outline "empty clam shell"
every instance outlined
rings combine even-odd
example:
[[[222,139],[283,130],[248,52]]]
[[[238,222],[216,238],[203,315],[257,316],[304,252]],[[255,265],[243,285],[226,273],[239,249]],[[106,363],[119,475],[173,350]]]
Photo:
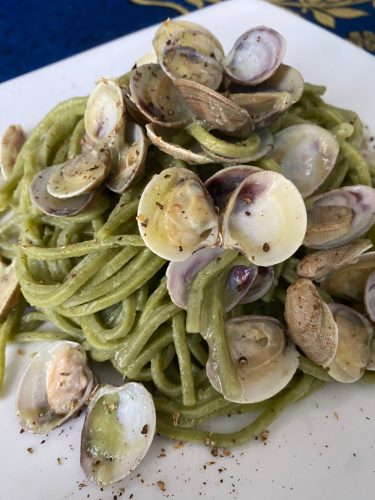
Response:
[[[335,164],[339,151],[339,145],[337,140],[331,133],[319,126],[312,124],[300,124],[283,129],[274,136],[274,144],[269,156],[279,163],[283,174],[297,186],[303,197],[307,197],[315,192],[329,175]]]
[[[254,127],[247,111],[232,101],[221,94],[205,86],[191,80],[181,79],[175,79],[175,84],[183,96],[189,108],[193,113],[196,119],[201,121],[210,129],[215,129],[231,135],[247,137]]]
[[[251,288],[258,274],[258,267],[249,263],[247,259],[243,257],[238,258],[244,262],[238,264],[234,261],[234,265],[230,269],[224,291],[224,298],[225,310],[229,311],[235,307],[244,298]]]
[[[338,331],[336,323],[328,306],[321,298],[312,281],[305,278],[300,278],[287,288],[284,314],[288,326],[288,330],[295,344],[314,362],[320,365],[327,366],[332,360],[336,353],[338,342]]]
[[[242,85],[256,85],[268,79],[274,73],[281,63],[285,53],[285,40],[278,32],[270,28],[264,26],[260,26],[251,29],[240,36],[236,41],[233,47],[226,57],[223,64],[227,75],[234,81]]]
[[[295,69],[289,66],[281,64],[274,74],[267,80],[253,88],[246,89],[239,87],[231,90],[229,98],[248,111],[251,118],[257,127],[263,127],[268,125],[282,113],[288,109],[301,98],[304,87],[304,82],[301,74]]]
[[[100,388],[91,400],[89,406],[82,432],[81,443],[81,466],[87,478],[100,485],[108,485],[120,480],[132,472],[144,458],[151,445],[155,434],[156,420],[155,406],[151,395],[142,384],[132,382],[119,387],[115,387],[107,385]]]
[[[125,109],[123,97],[121,89],[117,83],[112,80],[103,79],[98,84],[90,95],[87,102],[84,118],[86,133],[94,143],[106,140],[112,135],[116,135],[122,132],[125,121]]]
[[[47,182],[47,190],[50,195],[62,199],[75,197],[94,190],[107,176],[112,165],[112,156],[110,151],[104,147],[98,150],[93,149],[87,153],[81,154],[61,165],[56,165],[56,169],[50,172],[50,176]]]
[[[175,158],[184,161],[189,164],[201,164],[214,163],[215,160],[211,159],[195,141],[185,134],[184,138],[191,142],[186,144],[186,148],[175,142],[174,134],[172,134],[166,129],[153,124],[147,124],[146,129],[147,135],[153,145],[162,151]]]
[[[367,240],[362,240],[357,242],[337,247],[333,249],[314,252],[305,256],[299,263],[297,267],[297,271],[300,276],[312,279],[316,281],[320,281],[336,269],[345,264],[351,263],[352,264],[358,261],[358,257],[373,246],[371,241]]]
[[[220,256],[220,255],[224,250],[218,247],[206,247],[198,250],[186,259],[180,262],[170,262],[166,272],[168,292],[173,303],[183,309],[187,308],[188,293],[192,282],[198,273],[212,261]]]
[[[7,265],[0,261],[0,318],[3,318],[11,310],[13,306],[17,303],[20,296],[20,288],[18,280],[16,275],[16,271],[14,262],[7,266]]]
[[[179,91],[174,85],[171,79],[166,75],[158,64],[149,64],[132,69],[129,87],[130,93],[130,98],[144,116],[150,121],[166,127],[170,127],[177,128],[185,126],[191,119],[190,113],[182,96]]]
[[[369,252],[362,255],[353,263],[348,263],[341,266],[329,274],[321,283],[322,288],[328,292],[331,296],[358,301],[362,301],[366,283],[368,277],[373,270],[375,270],[375,252]]]
[[[246,304],[254,302],[262,297],[269,291],[273,284],[275,274],[272,266],[268,267],[264,267],[258,266],[257,270],[257,274],[251,286],[239,303],[242,304]]]
[[[215,206],[222,210],[224,208],[229,197],[242,181],[252,174],[261,171],[261,169],[257,167],[244,165],[236,165],[219,170],[205,182],[205,186],[213,199]]]
[[[333,359],[329,364],[329,375],[336,380],[340,382],[347,383],[355,382],[361,378],[370,360],[371,350],[370,346],[373,335],[373,328],[368,320],[362,315],[356,311],[342,304],[328,304],[338,328],[338,344],[336,353]]]
[[[19,152],[26,140],[26,136],[21,126],[19,125],[12,125],[7,128],[1,140],[0,149],[0,166],[2,177],[6,180],[11,174]]]
[[[354,186],[347,186],[324,193],[313,198],[311,206],[308,210],[308,225],[304,245],[311,248],[322,249],[327,249],[348,243],[361,236],[375,223],[375,189],[371,187],[362,185],[356,185]]]
[[[262,266],[269,266],[283,261],[291,256],[299,247],[303,240],[306,228],[306,212],[303,200],[296,187],[288,180],[280,174],[267,171],[261,171],[254,173],[246,178],[231,195],[224,212],[222,228],[223,243],[224,247],[237,249],[244,253],[252,263]]]
[[[88,365],[85,351],[78,343],[67,341],[60,341],[49,344],[44,348],[33,358],[20,383],[17,399],[17,417],[22,428],[33,433],[45,433],[60,425],[74,415],[86,402],[94,386],[94,377]]]
[[[240,403],[254,403],[268,399],[282,390],[292,378],[298,367],[298,354],[293,344],[286,340],[284,327],[274,318],[262,316],[244,316],[231,319],[225,323],[225,330],[230,352],[241,386],[241,392],[239,396],[234,398],[226,394],[223,394],[226,399]],[[207,375],[212,385],[217,391],[222,392],[222,388],[216,371],[216,367],[210,356],[206,366]]]
[[[73,216],[83,211],[91,202],[94,196],[94,192],[90,192],[82,195],[66,199],[57,198],[49,194],[47,187],[48,182],[52,175],[59,171],[60,165],[54,165],[56,166],[49,167],[36,174],[31,182],[29,190],[31,200],[36,207],[47,215],[58,217]]]
[[[223,50],[221,45],[213,35],[207,31],[203,31],[200,29],[182,29],[173,33],[159,51],[158,56],[159,61],[165,73],[173,79],[182,78],[194,81],[215,90],[219,87],[223,76],[223,68],[221,62],[224,56]]]
[[[183,168],[173,167],[164,170],[159,174],[153,177],[144,189],[139,203],[137,220],[140,233],[146,245],[156,254],[170,261],[183,261],[200,247],[214,245],[218,238],[218,217],[209,195],[198,177],[192,172]]]
[[[141,126],[135,123],[127,122],[125,132],[125,144],[119,152],[119,160],[115,164],[106,182],[107,187],[114,192],[121,193],[125,191],[132,183],[136,181],[143,172],[148,146],[148,141]]]

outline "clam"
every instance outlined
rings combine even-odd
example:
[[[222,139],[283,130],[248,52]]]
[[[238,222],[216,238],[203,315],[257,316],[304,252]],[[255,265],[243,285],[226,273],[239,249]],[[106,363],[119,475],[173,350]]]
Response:
[[[373,336],[370,347],[370,358],[369,362],[367,366],[367,370],[374,371],[375,371],[375,336]]]
[[[307,255],[300,261],[297,267],[297,272],[299,276],[309,278],[319,282],[335,270],[346,264],[353,264],[357,262],[360,255],[362,254],[373,246],[371,240],[360,240],[360,241],[337,247],[333,249],[317,251]]]
[[[171,79],[166,75],[158,64],[149,64],[132,69],[129,87],[129,99],[136,105],[138,109],[149,121],[166,127],[179,128],[183,127],[191,121],[191,115],[182,96],[179,91],[174,85]]]
[[[268,267],[262,267],[258,266],[257,270],[257,274],[251,286],[239,303],[244,304],[252,303],[261,298],[269,291],[273,284],[275,275],[274,270],[272,266]]]
[[[52,196],[47,189],[47,185],[52,175],[58,173],[60,166],[56,165],[44,169],[35,175],[30,185],[29,190],[31,200],[36,207],[47,215],[58,217],[73,216],[83,211],[90,203],[93,199],[95,194],[93,191],[72,198],[62,199]]]
[[[284,314],[289,333],[297,346],[314,362],[319,365],[327,366],[333,359],[336,353],[338,342],[338,329],[332,313],[329,307],[321,298],[316,288],[311,280],[304,278],[300,278],[287,288]]]
[[[283,261],[290,257],[301,245],[305,234],[306,226],[306,212],[303,200],[295,185],[279,173],[267,171],[260,171],[246,177],[229,198],[223,216],[222,229],[223,247],[238,249],[245,254],[251,262],[257,265],[267,267]]]
[[[76,197],[94,190],[107,177],[112,165],[112,155],[109,149],[104,147],[99,149],[95,148],[88,152],[78,155],[65,163],[59,165],[55,165],[55,169],[50,171],[50,175],[46,184],[47,191],[52,197],[63,199]]]
[[[175,31],[161,47],[157,52],[159,62],[164,71],[170,78],[175,79],[182,78],[194,81],[215,90],[219,87],[223,77],[223,67],[221,62],[224,56],[222,46],[214,36],[206,30],[196,29],[183,29]]]
[[[361,301],[363,300],[367,279],[368,280],[369,276],[375,268],[375,252],[370,252],[360,255],[354,263],[348,263],[341,266],[332,272],[322,281],[321,285],[323,289],[333,296],[348,300]]]
[[[314,124],[299,124],[283,129],[274,136],[274,144],[269,156],[279,163],[283,174],[297,186],[303,197],[309,196],[317,190],[328,176],[334,167],[339,151],[339,144],[336,138],[328,131]]]
[[[371,343],[373,336],[373,328],[370,323],[363,315],[352,309],[342,304],[328,304],[332,313],[338,329],[338,342],[336,354],[330,363],[328,372],[331,377],[340,382],[347,383],[355,382],[361,378],[365,371],[370,360],[371,352]]]
[[[237,137],[247,137],[254,127],[247,111],[232,101],[221,94],[201,84],[191,80],[181,79],[176,79],[174,82],[186,101],[187,105],[192,112],[196,120],[201,122],[210,129],[219,130],[229,135],[233,135]]]
[[[242,181],[252,174],[261,171],[261,169],[257,167],[244,165],[237,165],[229,167],[220,170],[206,180],[205,185],[213,200],[215,205],[219,210],[223,210],[229,197]]]
[[[361,236],[368,231],[375,221],[375,189],[364,185],[355,185],[353,186],[347,186],[318,195],[313,198],[307,213],[308,217],[308,224],[305,238],[304,245],[310,248],[321,249],[327,249],[336,247],[350,242]]]
[[[219,222],[215,209],[209,196],[198,176],[186,168],[173,167],[164,170],[152,178],[145,188],[139,201],[137,221],[140,233],[146,245],[156,254],[170,261],[180,261],[184,260],[200,247],[214,245],[218,239],[218,228]]]
[[[131,382],[120,387],[106,386],[101,387],[91,399],[82,432],[81,441],[81,466],[86,476],[92,481],[100,485],[107,485],[118,481],[130,474],[139,464],[143,459],[151,445],[155,433],[156,417],[154,403],[151,395],[142,384]]]
[[[158,62],[157,55],[155,51],[153,50],[151,51],[144,54],[144,55],[137,59],[135,64],[136,66],[137,67],[149,64],[157,64]]]
[[[178,262],[170,262],[167,268],[166,274],[168,291],[171,299],[174,304],[183,309],[187,309],[188,294],[192,282],[199,272],[211,262],[219,257],[224,250],[219,247],[206,247],[198,250],[185,260]]]
[[[270,28],[264,26],[261,26],[250,29],[239,37],[231,50],[225,58],[223,63],[226,74],[234,81],[241,85],[256,85],[268,79],[277,69],[281,63],[285,53],[285,40],[278,32]]]
[[[268,399],[282,390],[290,382],[298,367],[298,354],[293,344],[286,338],[285,329],[282,324],[272,317],[260,316],[243,316],[226,321],[225,330],[230,352],[241,386],[240,396],[234,398],[226,394],[223,394],[226,399],[240,403],[254,403]],[[206,368],[207,375],[212,385],[218,391],[222,393],[222,389],[215,364],[210,353]]]
[[[159,26],[152,41],[154,49],[156,53],[160,53],[162,49],[166,46],[170,45],[170,39],[175,33],[187,30],[197,32],[204,34],[212,40],[214,41],[216,47],[220,48],[220,52],[223,53],[223,50],[221,46],[220,42],[209,30],[202,26],[198,24],[189,21],[181,20],[174,20],[168,19]]]
[[[147,135],[151,142],[155,146],[160,150],[177,159],[184,161],[189,164],[201,164],[214,163],[215,160],[211,159],[203,150],[197,142],[196,142],[185,133],[179,133],[178,137],[171,130],[152,124],[147,124],[146,129]],[[184,143],[184,147],[176,142],[182,137]]]
[[[0,318],[3,318],[11,310],[13,306],[17,303],[20,296],[20,288],[18,280],[16,275],[16,271],[14,261],[10,265],[6,265],[0,260]]]
[[[94,90],[90,95],[88,99],[84,116],[84,120],[86,133],[90,140],[95,144],[103,141],[107,141],[111,136],[115,136],[122,133],[125,122],[125,107],[121,88],[117,83],[112,80],[103,79],[98,84]]]
[[[44,348],[33,358],[20,383],[17,399],[17,417],[22,428],[33,433],[46,433],[60,425],[74,415],[86,402],[94,387],[94,377],[88,365],[85,351],[78,343],[67,341],[60,341],[49,344]]]
[[[223,251],[221,247],[207,247],[198,250],[185,260],[180,262],[171,262],[168,266],[166,274],[167,278],[167,286],[170,297],[174,304],[183,309],[187,309],[188,297],[193,280],[198,274],[202,270],[211,262],[219,258]],[[224,292],[224,302],[226,311],[230,311],[246,295],[253,283],[257,275],[257,267],[249,263],[245,257],[238,257],[229,271]]]
[[[0,168],[3,179],[7,179],[11,174],[19,152],[26,140],[26,136],[21,126],[19,125],[12,125],[7,128],[1,140],[0,151]]]
[[[111,190],[118,193],[122,193],[135,181],[139,178],[143,171],[148,147],[148,141],[141,126],[135,123],[127,122],[125,130],[125,143],[121,150],[118,152],[119,158],[113,167],[111,172],[106,182],[107,187]]]
[[[304,87],[303,77],[296,69],[286,65],[281,64],[274,74],[268,79],[255,87],[248,88],[234,87],[230,88],[228,97],[246,110],[257,127],[263,127],[268,125],[283,112],[288,109],[301,98]]]

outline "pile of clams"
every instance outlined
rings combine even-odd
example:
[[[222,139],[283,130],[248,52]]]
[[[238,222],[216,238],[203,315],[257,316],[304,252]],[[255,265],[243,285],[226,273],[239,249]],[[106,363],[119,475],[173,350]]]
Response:
[[[288,287],[285,299],[285,325],[274,318],[254,314],[225,319],[227,343],[240,388],[236,394],[225,392],[211,351],[205,369],[212,386],[228,400],[247,404],[269,399],[285,387],[298,369],[301,352],[336,380],[345,383],[358,381],[366,370],[375,370],[375,257],[370,240],[362,239],[375,222],[375,189],[363,185],[347,186],[321,194],[319,190],[333,170],[341,147],[335,135],[317,125],[305,123],[288,127],[273,135],[268,128],[279,116],[300,100],[305,85],[299,71],[282,63],[286,41],[275,30],[260,25],[240,35],[227,55],[217,38],[202,26],[186,21],[166,21],[159,27],[153,40],[154,54],[139,62],[125,79],[100,81],[89,97],[84,117],[85,131],[81,153],[62,164],[49,166],[36,174],[30,186],[30,196],[35,207],[53,217],[74,216],[93,204],[104,189],[121,195],[145,175],[147,150],[151,146],[179,161],[173,166],[162,170],[151,178],[141,194],[137,216],[138,228],[146,246],[168,261],[167,286],[171,300],[179,307],[187,310],[190,287],[199,272],[229,249],[239,252],[225,280],[224,306],[226,314],[241,304],[250,304],[265,296],[277,282],[275,268],[303,247],[296,271],[297,277]],[[66,421],[87,404],[88,410],[82,433],[81,465],[89,480],[105,485],[119,480],[131,472],[144,457],[154,437],[156,417],[152,397],[142,384],[130,382],[118,387],[97,384],[82,347],[74,342],[57,342],[44,348],[32,361],[20,384],[17,407],[19,422],[24,429],[34,433],[47,432]],[[18,129],[12,130],[2,148],[2,176],[7,179],[24,138]],[[19,289],[12,266],[5,272],[11,283],[6,293],[7,311]],[[263,157],[280,165],[278,173],[249,164]],[[223,166],[210,176],[204,174],[208,163]]]

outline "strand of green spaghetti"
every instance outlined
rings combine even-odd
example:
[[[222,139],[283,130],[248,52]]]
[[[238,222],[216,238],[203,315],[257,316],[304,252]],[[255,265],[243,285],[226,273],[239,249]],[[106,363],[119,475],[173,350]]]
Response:
[[[181,380],[182,396],[183,404],[187,406],[194,406],[196,403],[196,398],[190,351],[186,338],[185,321],[185,313],[181,311],[173,317],[172,323],[173,331],[173,338],[178,361]]]
[[[192,333],[198,333],[200,330],[200,325],[203,302],[206,289],[221,272],[229,266],[237,258],[238,254],[236,251],[226,250],[217,258],[200,271],[194,279],[191,286],[188,296],[186,328],[187,332]]]
[[[100,343],[109,344],[114,341],[122,339],[130,332],[134,324],[136,316],[136,299],[133,293],[122,302],[122,312],[120,316],[120,320],[116,326],[110,329],[104,328],[103,327],[98,319],[94,314],[92,315],[83,316],[81,320],[81,324],[84,335],[87,337],[87,332],[92,332],[91,337],[95,336],[98,340],[98,346]]]
[[[204,127],[197,123],[193,123],[186,128],[186,131],[198,142],[206,149],[215,154],[224,157],[240,159],[253,154],[259,149],[260,139],[256,133],[252,133],[247,139],[233,143],[217,138],[205,129]]]
[[[4,382],[6,361],[6,345],[9,340],[14,333],[19,323],[21,318],[22,312],[25,306],[24,301],[20,301],[8,314],[5,320],[1,323],[0,330],[0,391],[2,387]]]
[[[77,123],[70,137],[68,145],[67,155],[67,159],[71,159],[78,155],[81,151],[81,142],[83,138],[85,132],[85,128],[84,119],[80,119]]]
[[[173,398],[177,398],[180,397],[182,390],[181,384],[177,384],[169,380],[166,375],[164,369],[164,358],[160,350],[151,361],[151,373],[153,381],[156,387],[161,393]]]
[[[163,325],[153,337],[150,341],[148,341],[141,352],[134,361],[127,368],[126,373],[128,378],[133,379],[137,379],[138,374],[145,366],[148,363],[155,357],[158,352],[162,350],[170,344],[173,343],[173,335],[172,328],[168,325]]]
[[[271,406],[267,408],[254,420],[249,424],[240,430],[230,433],[225,433],[211,432],[198,429],[182,428],[170,424],[167,419],[160,415],[157,421],[157,432],[169,438],[184,441],[204,443],[213,446],[228,447],[241,445],[261,434],[264,430],[269,428],[270,424],[290,405],[321,387],[324,383],[313,378],[305,374],[301,379],[294,383],[291,388],[283,392],[276,398]]]
[[[119,288],[98,299],[73,307],[67,307],[64,305],[56,307],[59,313],[69,317],[78,317],[97,312],[123,300],[151,279],[163,266],[165,262],[164,260],[152,254],[149,251],[145,250],[140,255],[139,265],[140,269],[137,273],[127,277],[126,282]]]
[[[160,307],[152,313],[146,323],[138,324],[131,334],[126,337],[123,349],[117,353],[115,362],[121,371],[126,374],[127,368],[134,363],[135,360],[151,337],[159,327],[167,321],[173,318],[173,316],[179,312],[179,308],[172,303],[170,303]]]

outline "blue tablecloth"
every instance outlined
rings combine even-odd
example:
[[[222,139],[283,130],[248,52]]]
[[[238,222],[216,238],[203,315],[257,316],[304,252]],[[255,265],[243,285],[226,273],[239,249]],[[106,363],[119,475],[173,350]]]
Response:
[[[139,29],[177,15],[220,1],[216,0],[67,0],[0,0],[0,82],[6,80]],[[361,46],[366,50],[375,53],[375,0],[270,0],[271,2],[290,9]]]

